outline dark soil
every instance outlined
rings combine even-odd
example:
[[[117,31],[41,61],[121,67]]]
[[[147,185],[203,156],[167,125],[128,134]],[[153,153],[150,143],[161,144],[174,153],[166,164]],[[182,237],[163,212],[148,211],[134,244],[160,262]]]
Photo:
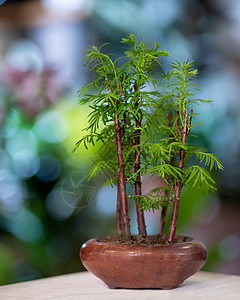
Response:
[[[124,244],[131,245],[129,244],[142,245],[168,245],[169,243],[166,235],[161,235],[157,234],[159,235],[149,235],[145,237],[144,237],[140,235],[132,235],[130,240],[127,240],[125,237],[121,236],[112,236],[98,237],[97,241],[106,243],[119,244]],[[184,242],[191,240],[187,237],[181,236],[176,236],[172,243],[172,244]]]

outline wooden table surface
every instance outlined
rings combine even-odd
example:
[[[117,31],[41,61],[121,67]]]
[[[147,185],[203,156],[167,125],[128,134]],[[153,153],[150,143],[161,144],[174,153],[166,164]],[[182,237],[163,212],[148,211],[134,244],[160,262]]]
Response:
[[[84,299],[88,300],[95,299],[99,300],[116,299],[122,299],[126,300],[137,299],[142,299],[146,300],[155,299],[166,300],[164,299],[185,300],[193,300],[202,299],[206,300],[213,299],[221,299],[231,300],[240,299],[240,276],[229,275],[205,272],[199,272],[187,280],[177,288],[170,290],[146,289],[141,290],[123,289],[110,289],[103,283],[93,275],[87,272],[77,273],[53,277],[19,283],[2,286],[0,286],[0,300],[23,300],[60,299]]]

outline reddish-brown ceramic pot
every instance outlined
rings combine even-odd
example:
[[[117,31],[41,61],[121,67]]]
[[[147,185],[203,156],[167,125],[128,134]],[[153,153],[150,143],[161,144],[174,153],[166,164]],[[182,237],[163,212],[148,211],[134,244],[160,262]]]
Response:
[[[161,245],[129,245],[100,242],[95,239],[91,239],[82,246],[80,253],[81,260],[86,269],[106,283],[111,288],[153,288],[170,289],[176,287],[186,279],[194,274],[202,268],[206,261],[207,257],[207,251],[205,246],[199,241],[188,238],[186,242],[182,242],[173,244]]]

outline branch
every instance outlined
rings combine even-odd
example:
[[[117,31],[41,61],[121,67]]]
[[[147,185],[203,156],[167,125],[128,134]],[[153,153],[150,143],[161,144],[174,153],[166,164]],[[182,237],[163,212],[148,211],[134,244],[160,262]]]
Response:
[[[185,180],[185,182],[188,180],[191,175],[193,171],[193,168]],[[200,156],[195,164],[196,167],[200,162],[201,160],[201,158]],[[202,151],[204,152],[208,151],[206,150]]]
[[[132,166],[129,172],[131,175],[133,170],[133,169],[135,166],[137,162],[137,160],[138,160],[140,155],[143,148],[142,146],[139,151],[140,152],[138,152],[133,165]]]
[[[107,83],[109,90],[110,94],[112,94],[112,90],[110,86],[108,78],[106,77],[105,79]]]
[[[187,135],[191,134],[190,133],[190,129],[192,121],[193,113],[193,109],[191,109],[189,123],[189,127],[188,128]]]
[[[181,137],[181,141],[184,146],[186,143],[187,134],[188,130],[188,108],[187,106],[185,111],[184,118],[184,124],[182,128]],[[180,170],[182,170],[184,165],[184,161],[186,152],[185,150],[181,148],[179,155],[179,162],[178,166]]]

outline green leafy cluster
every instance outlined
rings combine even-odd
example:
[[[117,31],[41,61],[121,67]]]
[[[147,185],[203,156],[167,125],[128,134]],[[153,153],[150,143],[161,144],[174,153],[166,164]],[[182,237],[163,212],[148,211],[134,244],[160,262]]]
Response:
[[[195,119],[197,115],[192,112],[198,104],[212,102],[208,100],[200,99],[194,97],[195,92],[200,90],[193,82],[198,73],[197,69],[192,68],[193,62],[183,61],[182,63],[178,62],[171,64],[171,71],[162,75],[161,83],[164,88],[159,100],[160,106],[154,113],[152,118],[149,122],[145,124],[147,134],[150,136],[149,140],[154,137],[153,141],[148,141],[145,145],[151,158],[150,163],[146,169],[146,173],[151,175],[155,178],[161,178],[164,183],[157,190],[153,190],[139,198],[140,206],[147,210],[153,210],[165,205],[173,200],[176,187],[178,184],[182,187],[187,184],[193,187],[201,187],[208,191],[215,190],[215,183],[209,171],[216,169],[222,170],[223,167],[218,157],[214,154],[208,153],[202,148],[193,146],[187,141],[191,130],[195,124],[201,124]],[[185,133],[186,139],[183,143],[182,139],[184,126],[185,122],[187,124]],[[179,169],[180,155],[184,155],[183,164]],[[159,125],[156,119],[161,121]]]
[[[199,99],[194,97],[196,91],[199,91],[198,87],[193,83],[193,79],[198,75],[197,69],[192,68],[193,62],[185,61],[172,63],[168,72],[163,71],[161,67],[161,58],[170,54],[164,50],[160,50],[157,42],[152,48],[141,40],[137,42],[135,35],[131,34],[126,38],[122,38],[122,42],[127,48],[125,55],[114,60],[111,56],[103,53],[103,46],[99,48],[92,46],[86,52],[83,64],[87,73],[93,73],[94,77],[91,82],[78,91],[81,105],[88,104],[92,110],[88,117],[89,123],[85,129],[86,133],[77,143],[75,149],[82,144],[87,148],[89,143],[95,145],[95,142],[101,142],[101,156],[90,172],[89,177],[96,176],[98,173],[108,175],[107,183],[117,184],[117,175],[118,169],[114,121],[117,115],[119,121],[122,138],[126,182],[133,184],[139,174],[152,176],[154,181],[161,179],[161,185],[145,195],[136,196],[140,207],[150,211],[166,205],[173,200],[175,190],[177,185],[183,186],[187,184],[204,188],[208,190],[215,190],[214,181],[209,172],[213,169],[223,169],[221,162],[216,155],[209,153],[200,148],[191,145],[188,141],[192,127],[197,124],[196,115],[193,111],[198,104],[210,102],[209,100]],[[134,169],[135,160],[134,154],[136,147],[140,148],[141,166],[135,173]],[[135,144],[136,132],[142,137],[139,145]],[[136,128],[135,120],[141,120],[141,127]],[[135,196],[130,194],[130,198]]]
[[[159,45],[155,44],[153,48],[141,41],[137,42],[135,35],[131,35],[127,38],[121,41],[129,47],[125,55],[114,60],[108,55],[101,52],[104,45],[99,48],[92,46],[86,52],[83,64],[87,71],[86,74],[90,72],[94,73],[94,79],[88,84],[78,91],[81,105],[88,104],[92,110],[88,117],[89,125],[85,128],[86,134],[76,143],[75,150],[83,143],[87,149],[89,144],[95,145],[95,142],[102,141],[101,157],[102,161],[97,163],[93,168],[89,175],[90,177],[99,173],[104,174],[103,166],[105,166],[105,171],[112,177],[111,182],[116,182],[117,161],[116,152],[113,148],[116,148],[115,141],[114,117],[117,114],[121,124],[124,152],[126,175],[129,181],[134,177],[133,170],[133,153],[135,148],[133,141],[136,130],[134,120],[137,118],[151,119],[151,109],[158,106],[159,93],[156,88],[157,80],[151,75],[150,70],[157,65],[160,65],[159,56],[169,56],[168,52],[158,49]],[[138,95],[139,106],[136,109],[136,95]],[[135,86],[139,87],[137,93]],[[145,156],[142,152],[141,156]],[[110,168],[108,166],[116,166]],[[108,154],[106,159],[106,152]]]

